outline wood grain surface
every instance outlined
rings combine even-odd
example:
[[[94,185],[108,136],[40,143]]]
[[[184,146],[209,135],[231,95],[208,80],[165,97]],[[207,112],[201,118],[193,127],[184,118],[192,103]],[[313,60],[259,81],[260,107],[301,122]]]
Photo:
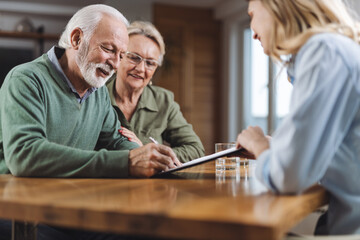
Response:
[[[249,161],[249,164],[242,164],[238,169],[224,172],[215,172],[214,161],[193,167],[162,178],[138,179],[60,179],[38,178],[19,178],[8,175],[0,175],[0,218],[78,228],[82,229],[95,230],[140,236],[148,236],[169,239],[269,239],[281,239],[286,231],[315,209],[327,203],[328,199],[327,193],[320,186],[315,186],[301,195],[281,196],[269,192],[258,182],[254,176],[256,161]]]

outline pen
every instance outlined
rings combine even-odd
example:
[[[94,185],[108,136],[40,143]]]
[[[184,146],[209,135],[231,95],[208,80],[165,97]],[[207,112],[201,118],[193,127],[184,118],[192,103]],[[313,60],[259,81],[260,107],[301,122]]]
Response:
[[[149,138],[153,143],[158,144],[158,143],[154,138],[150,137]]]
[[[158,144],[158,143],[153,137],[149,137],[149,138],[153,143]],[[177,168],[177,164],[175,163],[174,164]]]

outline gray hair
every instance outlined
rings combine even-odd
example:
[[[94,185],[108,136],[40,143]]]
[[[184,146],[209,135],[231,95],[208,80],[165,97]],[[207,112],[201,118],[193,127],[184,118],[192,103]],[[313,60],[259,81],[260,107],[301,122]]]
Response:
[[[121,21],[128,27],[129,23],[127,19],[116,9],[110,6],[102,4],[95,4],[84,7],[76,12],[70,20],[67,25],[58,42],[59,46],[66,49],[71,47],[71,33],[74,29],[79,28],[81,29],[84,35],[84,40],[88,43],[94,31],[98,24],[105,14],[115,18]]]
[[[144,21],[133,21],[128,28],[128,33],[129,37],[132,35],[142,35],[147,37],[152,40],[158,45],[160,50],[160,51],[159,63],[160,67],[163,61],[163,58],[165,54],[165,44],[163,38],[160,33],[152,23]]]

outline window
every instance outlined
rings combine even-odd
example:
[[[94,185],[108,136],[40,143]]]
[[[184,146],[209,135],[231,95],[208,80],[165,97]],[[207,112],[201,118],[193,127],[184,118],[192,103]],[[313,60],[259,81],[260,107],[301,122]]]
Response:
[[[278,77],[275,79],[276,83],[276,89],[275,93],[276,101],[276,119],[278,122],[287,114],[289,110],[290,100],[292,89],[292,85],[287,79],[287,77],[286,70],[278,66],[276,66],[276,76]],[[279,74],[281,76],[277,76]]]
[[[263,49],[259,41],[252,39],[253,32],[248,28],[244,30],[244,56],[243,60],[244,66],[244,94],[244,109],[243,116],[244,128],[250,125],[259,125],[266,133],[271,134],[288,112],[289,108],[289,104],[292,86],[287,80],[286,71],[272,62],[269,57],[264,54]]]

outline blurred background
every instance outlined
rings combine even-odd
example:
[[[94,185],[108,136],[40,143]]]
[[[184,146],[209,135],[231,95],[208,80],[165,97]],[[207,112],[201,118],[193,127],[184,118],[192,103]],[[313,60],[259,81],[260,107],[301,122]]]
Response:
[[[115,7],[125,15],[129,21],[144,20],[153,22],[162,34],[166,44],[166,52],[164,64],[155,75],[154,84],[164,87],[174,92],[176,101],[178,102],[185,117],[192,125],[204,144],[207,154],[213,153],[215,142],[235,141],[238,132],[249,125],[259,125],[270,135],[288,111],[291,91],[291,86],[287,79],[285,71],[281,71],[281,67],[274,64],[264,55],[260,44],[252,39],[247,12],[247,2],[243,0],[100,0],[10,0],[0,2],[0,85],[8,72],[13,66],[29,61],[48,51],[55,44],[70,18],[77,10],[86,5],[100,3]],[[360,1],[354,0],[348,2],[354,12],[360,12]]]

